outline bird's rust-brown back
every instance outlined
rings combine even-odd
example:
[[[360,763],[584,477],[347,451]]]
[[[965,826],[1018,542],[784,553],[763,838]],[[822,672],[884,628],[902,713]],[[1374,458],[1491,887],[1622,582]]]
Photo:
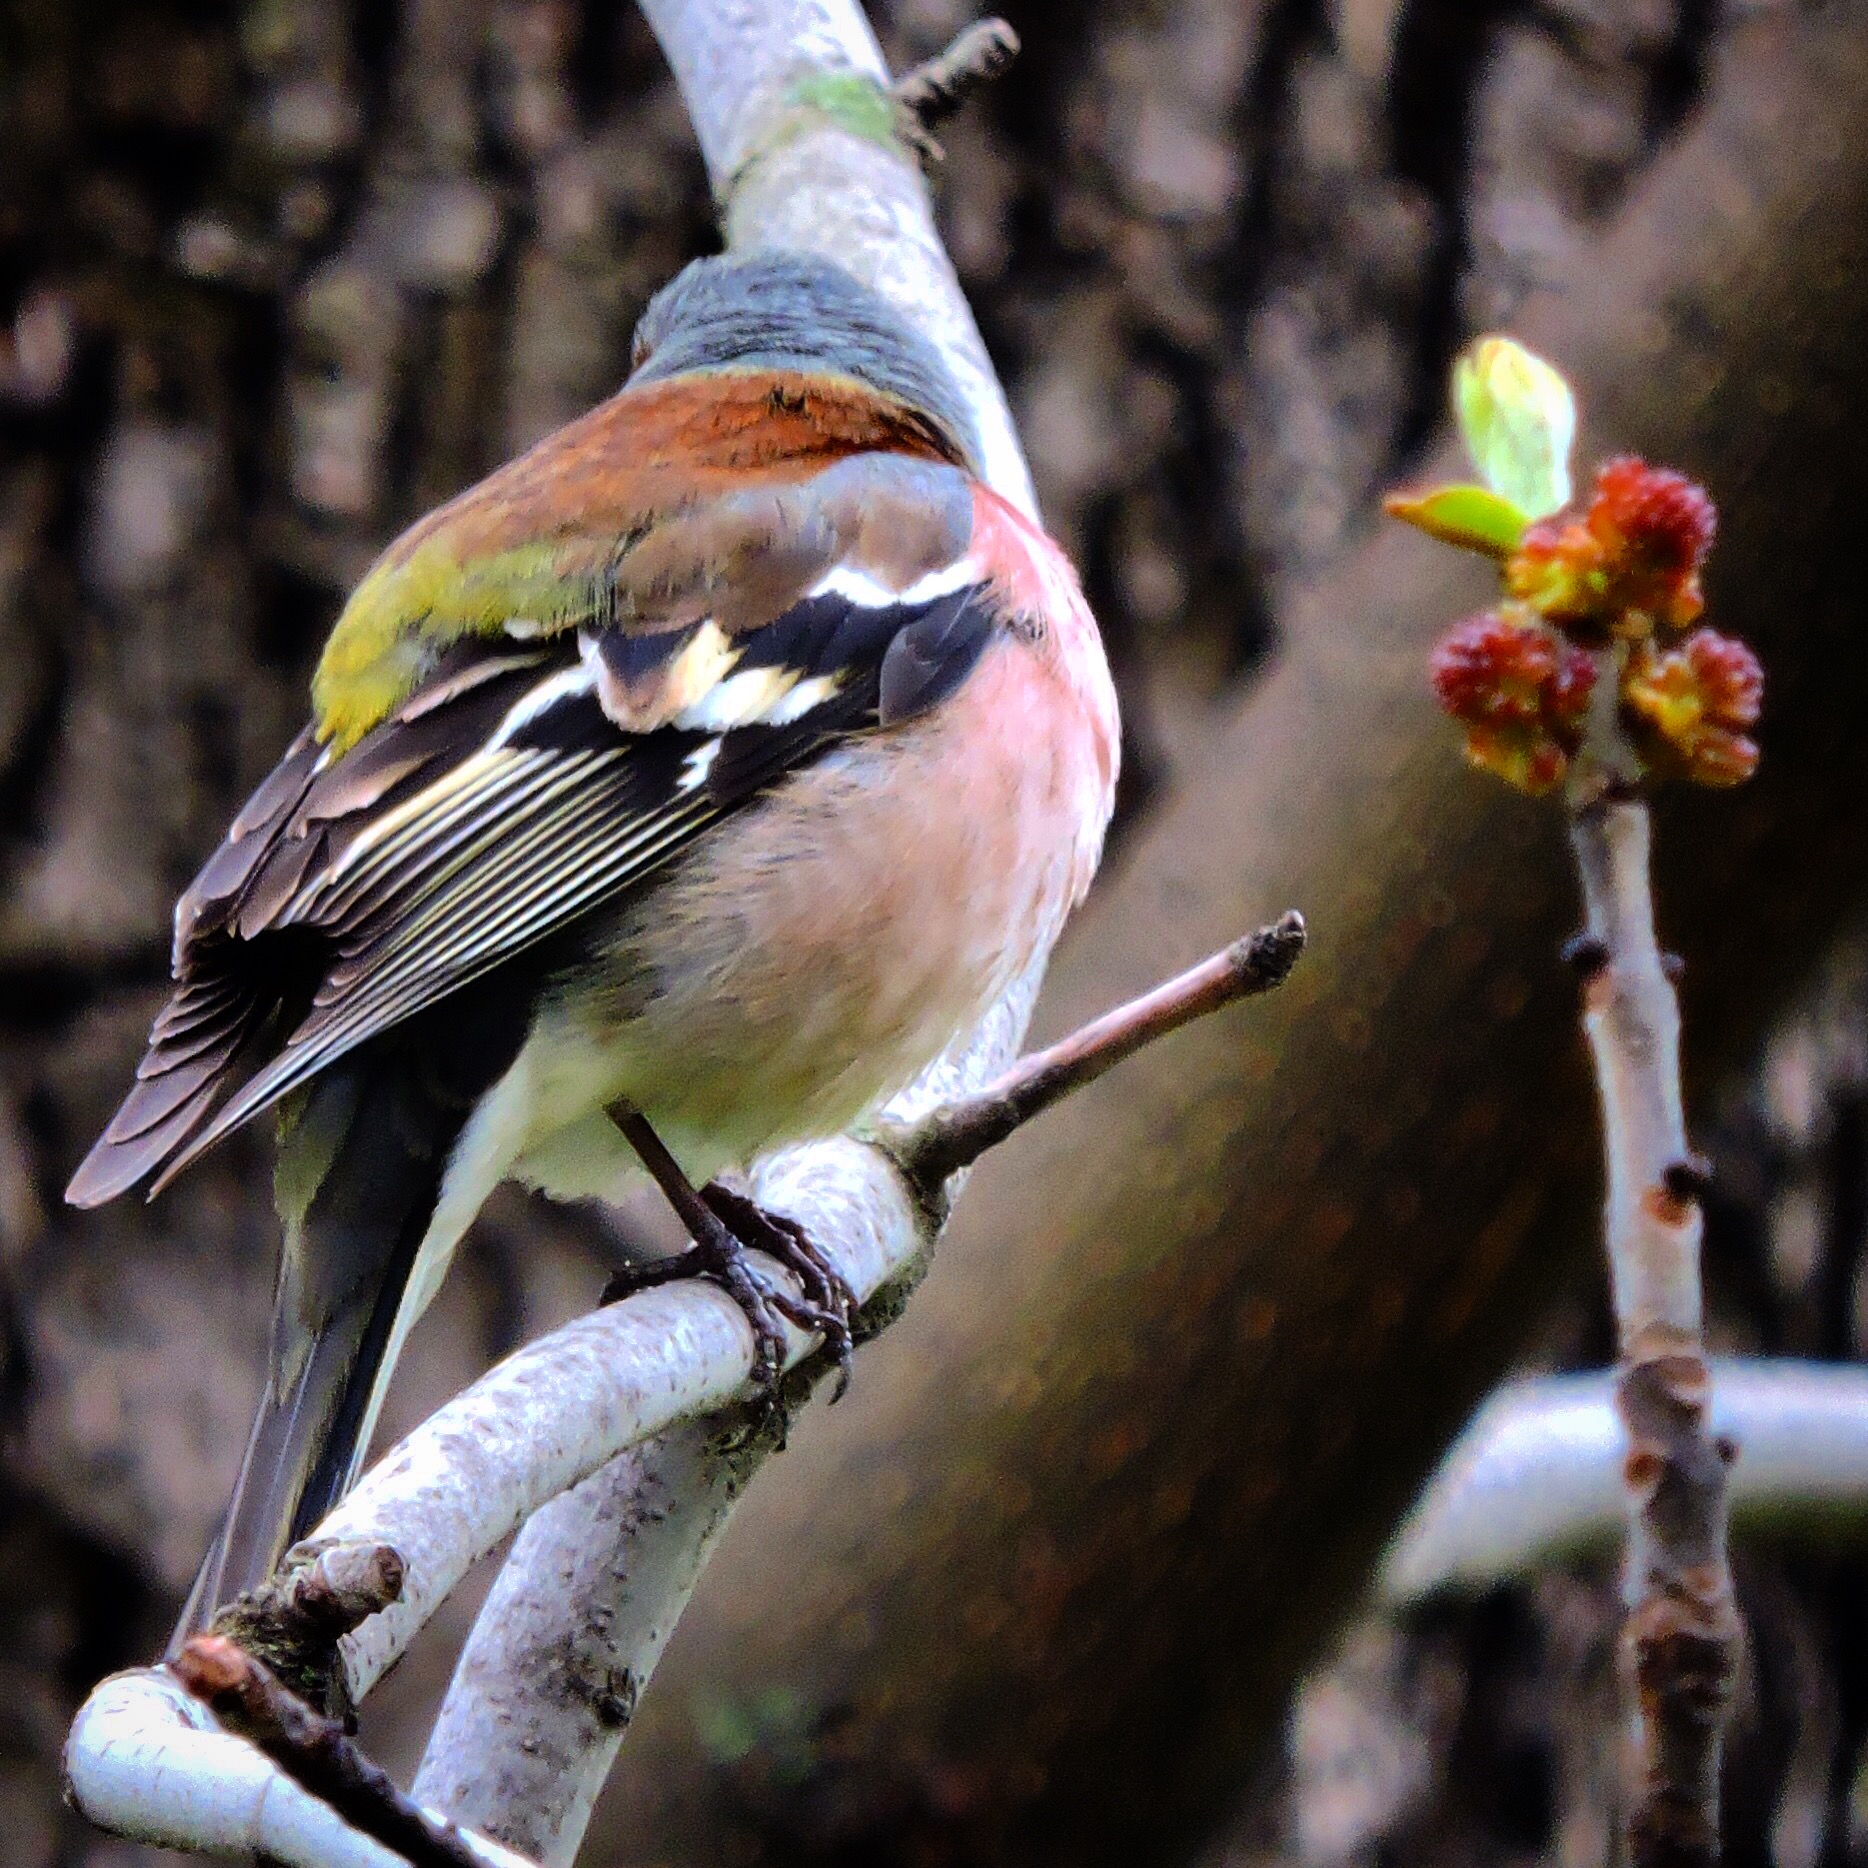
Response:
[[[663,519],[803,482],[839,460],[871,453],[932,462],[953,462],[952,447],[926,417],[852,380],[775,370],[723,370],[628,388],[421,520],[392,544],[348,601],[313,678],[314,717],[319,740],[347,750],[407,698],[438,652],[462,636],[498,632],[519,618],[544,635],[590,622],[667,626],[661,607],[665,558],[631,575],[622,560]],[[710,582],[716,591],[731,591],[757,554],[743,550],[721,561]]]

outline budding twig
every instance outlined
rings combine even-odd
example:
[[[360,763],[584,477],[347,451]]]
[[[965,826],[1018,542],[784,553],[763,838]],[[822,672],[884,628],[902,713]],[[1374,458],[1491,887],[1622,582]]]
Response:
[[[1505,338],[1486,338],[1455,365],[1455,411],[1482,485],[1450,485],[1389,503],[1396,516],[1498,563],[1505,602],[1454,627],[1436,647],[1430,671],[1441,704],[1465,729],[1468,760],[1534,796],[1567,784],[1571,844],[1581,879],[1588,925],[1563,950],[1578,977],[1602,1109],[1608,1180],[1605,1228],[1620,1349],[1616,1396],[1629,1440],[1623,1471],[1629,1521],[1623,1661],[1635,1707],[1636,1776],[1626,1820],[1635,1868],[1707,1868],[1718,1859],[1720,1737],[1734,1690],[1741,1635],[1726,1557],[1726,1469],[1734,1450],[1707,1427],[1710,1387],[1702,1330],[1700,1200],[1711,1169],[1687,1148],[1679,1068],[1678,966],[1655,939],[1644,782],[1662,777],[1721,787],[1743,783],[1757,766],[1763,671],[1747,645],[1696,625],[1705,606],[1700,576],[1718,520],[1710,495],[1682,475],[1628,455],[1602,463],[1587,501],[1575,502],[1568,458],[1576,424],[1572,393],[1558,371]]]
[[[1583,984],[1584,1020],[1600,1090],[1608,1171],[1606,1233],[1619,1345],[1616,1400],[1629,1440],[1623,1466],[1629,1521],[1622,1662],[1637,1708],[1638,1766],[1626,1820],[1635,1868],[1698,1868],[1718,1860],[1720,1739],[1735,1690],[1741,1633],[1726,1556],[1726,1469],[1732,1448],[1709,1427],[1711,1384],[1703,1343],[1700,1265],[1702,1164],[1687,1148],[1680,1085],[1678,1003],[1655,936],[1649,875],[1650,818],[1642,802],[1587,805],[1572,816],[1571,841],[1583,886],[1590,935],[1604,959]]]

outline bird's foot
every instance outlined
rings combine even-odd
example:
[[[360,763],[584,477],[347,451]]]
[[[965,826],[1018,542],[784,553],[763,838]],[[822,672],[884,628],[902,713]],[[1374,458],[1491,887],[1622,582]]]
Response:
[[[737,1239],[774,1257],[798,1278],[803,1292],[802,1301],[781,1287],[772,1293],[778,1308],[797,1326],[821,1336],[839,1371],[831,1398],[832,1405],[847,1392],[851,1378],[854,1342],[852,1323],[858,1304],[857,1295],[799,1222],[767,1210],[751,1198],[716,1180],[701,1190],[701,1197]]]
[[[820,1337],[839,1365],[839,1378],[833,1401],[847,1390],[853,1345],[850,1321],[855,1296],[797,1223],[766,1212],[755,1201],[716,1182],[699,1191],[705,1211],[694,1221],[695,1243],[687,1250],[616,1273],[602,1295],[605,1304],[688,1277],[705,1277],[725,1291],[744,1313],[756,1339],[752,1383],[769,1402],[776,1400],[787,1345],[781,1319]],[[769,1253],[799,1278],[802,1296],[763,1274],[749,1261],[748,1247]]]

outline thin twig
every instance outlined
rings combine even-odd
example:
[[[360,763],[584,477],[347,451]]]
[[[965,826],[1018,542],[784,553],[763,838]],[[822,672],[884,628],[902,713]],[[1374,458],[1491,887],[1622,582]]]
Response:
[[[980,1091],[931,1111],[911,1128],[885,1136],[917,1191],[931,1198],[950,1177],[1034,1118],[1148,1044],[1235,1001],[1271,991],[1283,983],[1305,949],[1306,929],[1302,915],[1293,910],[1271,925],[1232,943],[1187,971],[1077,1030],[1059,1043],[1020,1059]]]
[[[1583,972],[1584,1022],[1599,1082],[1608,1170],[1606,1231],[1619,1343],[1617,1402],[1629,1439],[1623,1469],[1630,1520],[1622,1659],[1637,1711],[1637,1768],[1625,1824],[1635,1868],[1708,1868],[1719,1856],[1719,1771],[1723,1728],[1734,1694],[1742,1638],[1726,1556],[1726,1469],[1735,1449],[1709,1428],[1710,1383],[1702,1334],[1700,1189],[1707,1169],[1687,1147],[1679,1074],[1680,1025],[1677,1001],[1655,933],[1649,872],[1650,821],[1645,805],[1612,789],[1573,812],[1570,833],[1587,909],[1587,937],[1575,956]]]
[[[999,77],[1020,51],[1020,40],[1009,22],[996,16],[970,24],[941,52],[905,74],[890,87],[891,97],[912,114],[929,127],[956,113],[975,90]]]
[[[269,1670],[238,1643],[224,1636],[204,1635],[188,1640],[167,1665],[188,1692],[209,1708],[225,1729],[246,1740],[279,1765],[288,1777],[326,1805],[351,1828],[391,1848],[414,1868],[486,1868],[487,1858],[452,1824],[438,1820],[410,1800],[351,1740],[340,1723],[318,1712],[285,1688]]]
[[[927,163],[943,161],[944,151],[932,133],[935,126],[957,113],[974,92],[999,77],[1020,51],[1020,40],[1011,25],[1002,18],[990,17],[965,27],[943,51],[919,65],[891,85],[889,94],[896,107],[902,133]]]

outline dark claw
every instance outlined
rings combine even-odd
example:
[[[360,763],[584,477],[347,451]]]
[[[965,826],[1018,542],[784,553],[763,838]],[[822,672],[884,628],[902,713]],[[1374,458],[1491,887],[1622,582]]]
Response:
[[[605,1287],[601,1300],[606,1305],[668,1283],[696,1276],[709,1278],[727,1292],[744,1313],[755,1336],[754,1387],[775,1404],[786,1345],[780,1317],[809,1333],[821,1335],[839,1365],[839,1378],[831,1401],[839,1400],[849,1385],[853,1347],[850,1320],[855,1298],[798,1225],[767,1212],[749,1198],[714,1182],[701,1192],[714,1221],[708,1235],[680,1253],[618,1271]],[[765,1281],[746,1261],[746,1247],[764,1250],[797,1275],[804,1288],[803,1297]]]
[[[776,1406],[784,1359],[786,1340],[779,1318],[785,1312],[778,1293],[759,1279],[746,1260],[743,1242],[721,1221],[717,1238],[702,1242],[707,1272],[741,1308],[754,1332],[755,1356],[752,1377],[755,1390]]]
[[[775,1307],[798,1328],[820,1336],[837,1363],[839,1375],[830,1400],[833,1405],[847,1392],[851,1378],[854,1346],[850,1319],[856,1307],[855,1295],[810,1238],[802,1225],[766,1210],[755,1201],[718,1181],[702,1189],[702,1197],[736,1239],[771,1255],[797,1276],[804,1291],[801,1299],[786,1290],[771,1287],[767,1293]]]

